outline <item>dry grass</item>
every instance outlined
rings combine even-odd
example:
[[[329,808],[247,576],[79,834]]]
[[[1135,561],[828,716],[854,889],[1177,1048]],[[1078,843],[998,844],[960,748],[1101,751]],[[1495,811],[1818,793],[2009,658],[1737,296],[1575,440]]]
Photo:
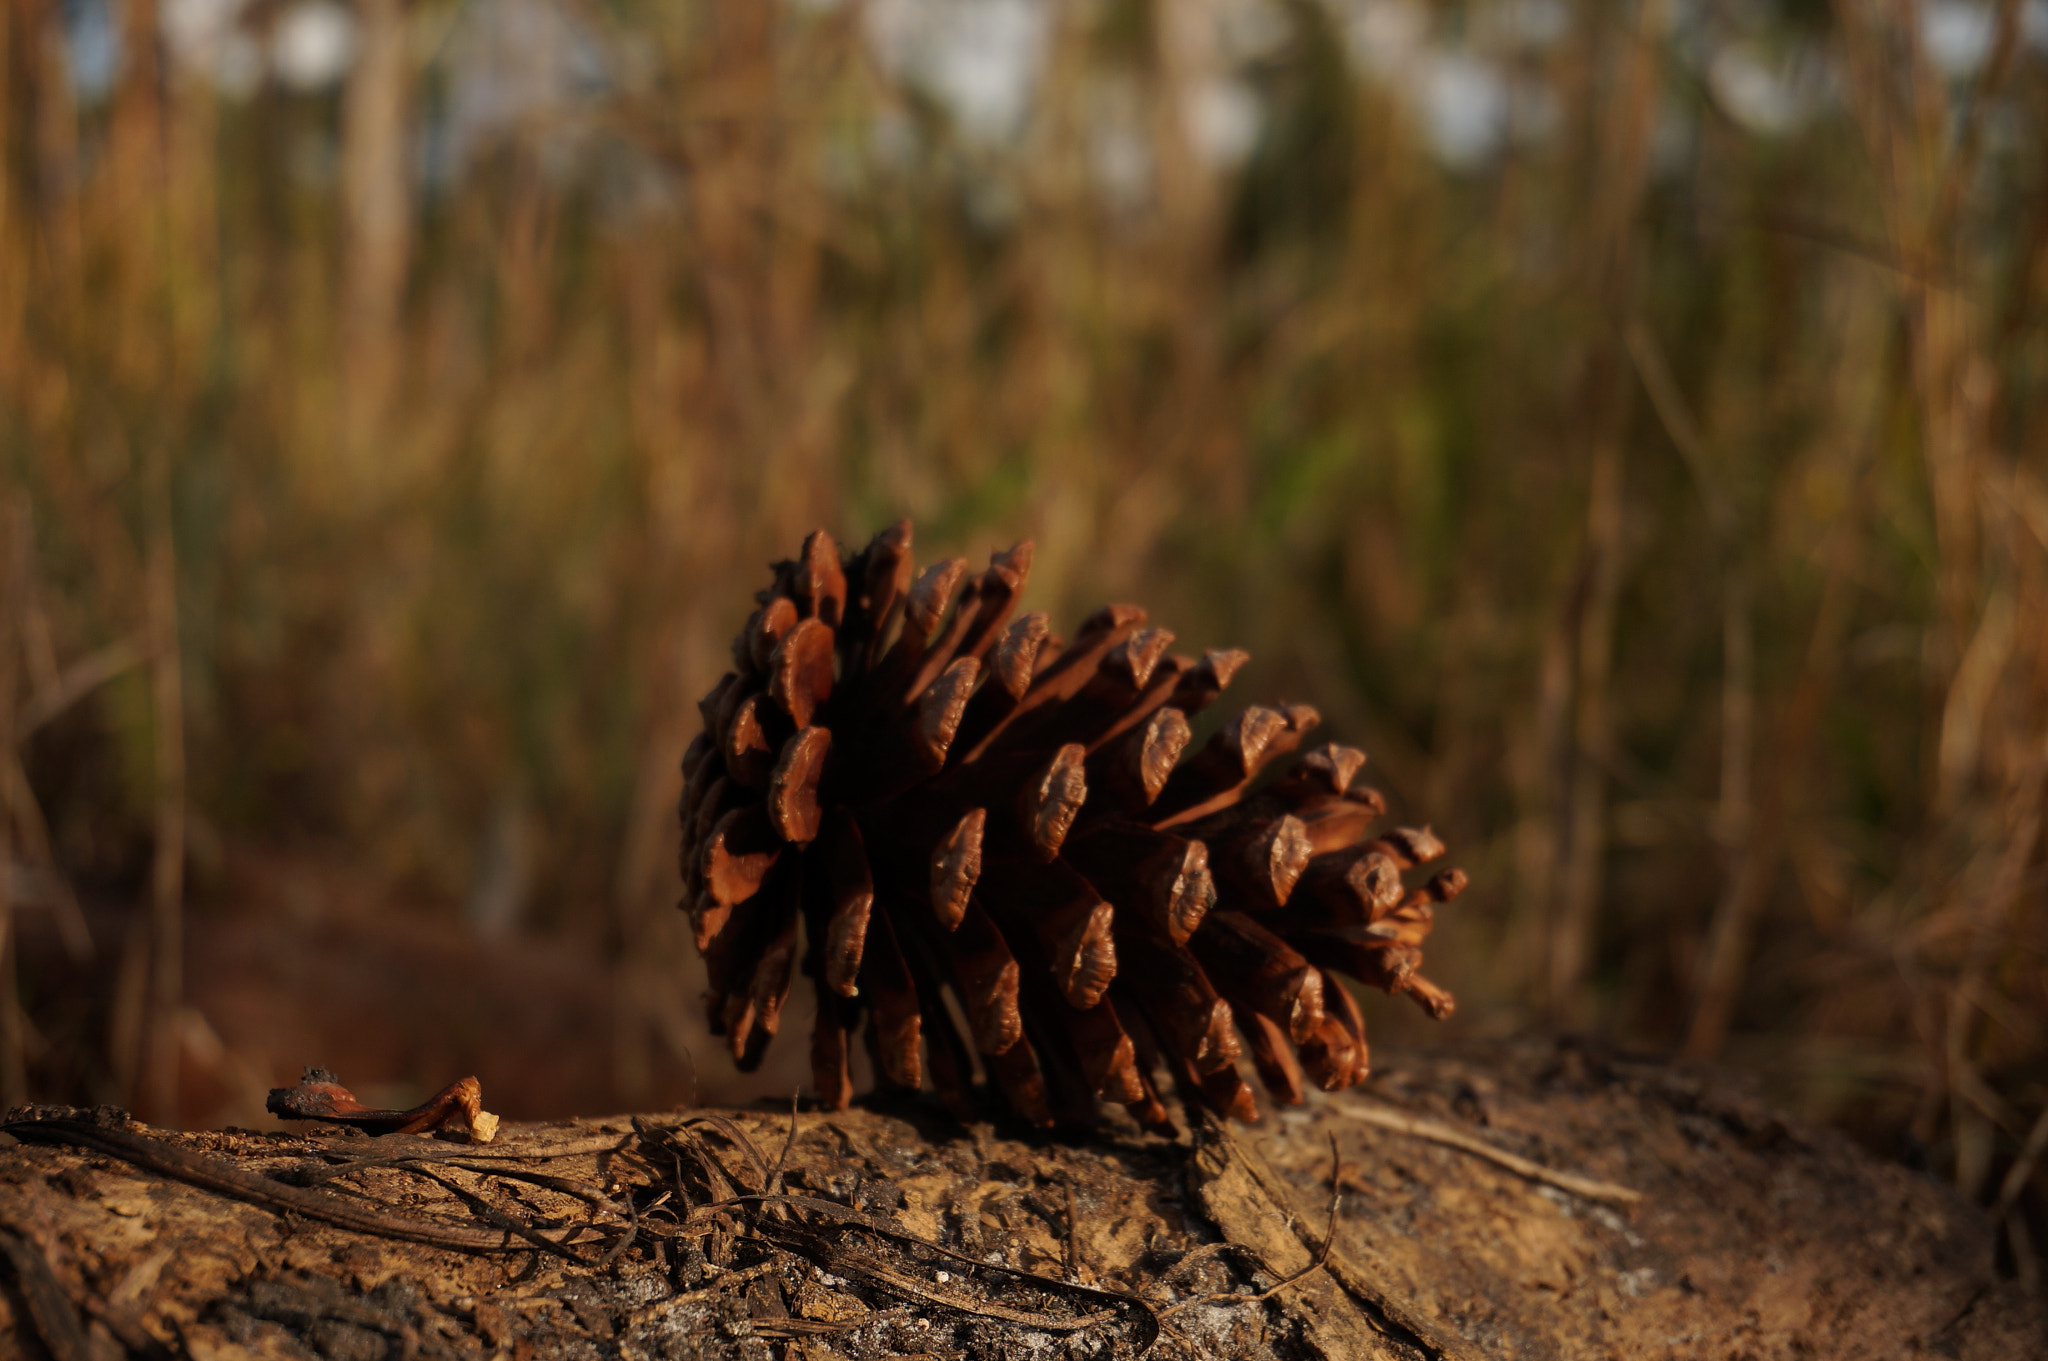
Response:
[[[698,1034],[669,903],[674,762],[762,565],[820,522],[850,539],[908,513],[927,553],[1038,539],[1034,603],[1068,616],[1114,595],[1143,598],[1186,639],[1251,647],[1256,690],[1309,696],[1474,870],[1440,953],[1479,1028],[1542,1018],[1753,1069],[1806,1108],[1915,1145],[1971,1195],[2004,1198],[2019,1271],[2048,1196],[2023,1151],[2048,1098],[2042,801],[2048,784],[2048,199],[2044,57],[2003,2],[1987,60],[1965,81],[1932,65],[1910,3],[1799,8],[1757,39],[1826,55],[1840,96],[1798,128],[1765,136],[1730,118],[1691,52],[1742,37],[1711,7],[1587,6],[1561,40],[1509,61],[1555,94],[1555,131],[1470,170],[1433,162],[1412,107],[1352,71],[1330,7],[1286,4],[1287,38],[1248,67],[1269,118],[1242,170],[1203,158],[1179,117],[1225,58],[1188,5],[1057,5],[1038,100],[1014,144],[979,143],[872,58],[855,8],[568,6],[591,35],[635,54],[603,97],[504,127],[455,172],[425,183],[410,171],[413,132],[447,113],[449,5],[361,4],[359,59],[341,93],[226,99],[142,41],[104,102],[73,97],[49,0],[17,0],[0,20],[0,465],[8,493],[0,732],[10,753],[0,921],[99,955],[110,989],[83,1068],[32,973],[0,1001],[0,1084],[175,1105],[178,1021],[207,1006],[182,990],[178,942],[237,846],[342,846],[358,870],[455,920],[489,880],[532,935],[592,943],[617,959],[616,1091],[632,1100],[659,1055]],[[1148,173],[1136,193],[1106,191],[1094,165],[1114,109]],[[74,890],[117,923],[82,938]],[[1509,5],[1467,7],[1480,42]]]

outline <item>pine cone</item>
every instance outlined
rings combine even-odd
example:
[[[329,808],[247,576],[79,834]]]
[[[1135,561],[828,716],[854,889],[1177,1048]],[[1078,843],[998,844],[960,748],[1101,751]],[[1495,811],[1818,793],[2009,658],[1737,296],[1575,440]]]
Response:
[[[1124,1104],[1147,1126],[1166,1125],[1153,1077],[1163,1064],[1187,1100],[1251,1121],[1257,1107],[1237,1063],[1246,1054],[1276,1100],[1300,1103],[1306,1082],[1336,1091],[1368,1072],[1364,1020],[1336,973],[1411,998],[1441,1019],[1454,1000],[1418,972],[1433,910],[1465,887],[1455,868],[1411,889],[1402,876],[1445,851],[1428,829],[1371,830],[1386,810],[1378,793],[1354,782],[1366,756],[1352,747],[1323,745],[1253,792],[1253,781],[1303,742],[1320,718],[1308,705],[1246,708],[1186,759],[1191,719],[1227,686],[1245,653],[1170,654],[1173,637],[1130,604],[1102,608],[1063,643],[1040,612],[1011,617],[1032,560],[1029,541],[997,555],[979,575],[950,558],[913,575],[907,521],[847,558],[823,530],[810,535],[798,560],[782,562],[733,646],[734,668],[699,702],[705,728],[683,757],[682,901],[709,972],[708,1020],[743,1070],[756,1067],[777,1031],[800,952],[819,999],[810,1052],[818,1100],[836,1110],[851,1100],[850,1037],[861,1024],[879,1083],[898,1090],[930,1085],[964,1116],[975,1055],[1016,1113],[1038,1124],[1091,1117],[1100,1099]]]

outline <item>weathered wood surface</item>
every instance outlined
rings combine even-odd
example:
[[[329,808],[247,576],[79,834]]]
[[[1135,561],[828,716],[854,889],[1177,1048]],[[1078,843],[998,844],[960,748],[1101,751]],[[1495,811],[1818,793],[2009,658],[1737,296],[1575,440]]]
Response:
[[[1863,1154],[1838,1136],[1788,1123],[1714,1079],[1534,1041],[1410,1056],[1383,1070],[1367,1092],[1317,1100],[1248,1129],[1198,1125],[1176,1141],[1113,1128],[1060,1140],[903,1109],[797,1114],[771,1111],[690,1112],[510,1127],[487,1149],[410,1135],[154,1131],[118,1124],[51,1126],[68,1141],[0,1147],[0,1356],[389,1357],[1119,1357],[1343,1358],[1874,1357],[2041,1358],[2048,1336],[2037,1304],[1995,1273],[1988,1224],[1938,1184]],[[1366,1109],[1423,1118],[1541,1166],[1636,1192],[1567,1192],[1455,1147],[1357,1118]],[[1333,1145],[1341,1199],[1327,1255]]]

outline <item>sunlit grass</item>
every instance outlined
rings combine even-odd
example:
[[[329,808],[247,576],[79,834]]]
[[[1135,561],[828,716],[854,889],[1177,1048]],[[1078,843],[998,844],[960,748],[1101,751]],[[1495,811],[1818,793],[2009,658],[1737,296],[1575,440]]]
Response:
[[[820,523],[848,542],[911,514],[925,556],[1038,539],[1031,603],[1068,619],[1112,596],[1141,599],[1188,644],[1250,647],[1244,690],[1313,700],[1337,734],[1366,746],[1405,816],[1435,823],[1474,874],[1430,958],[1484,1028],[1545,1020],[1760,1067],[1787,1097],[1870,1130],[1909,1128],[1974,1192],[2006,1166],[2048,1094],[2042,987],[2042,800],[2048,762],[2048,503],[2041,49],[2005,31],[1972,71],[1935,70],[1914,29],[1850,7],[1741,33],[1714,15],[1597,7],[1549,40],[1488,48],[1506,6],[1474,6],[1469,52],[1544,100],[1542,129],[1453,157],[1422,85],[1355,59],[1350,8],[1273,6],[1278,37],[1244,58],[1188,38],[1186,17],[1131,1],[1058,10],[1029,118],[1010,140],[979,135],[875,54],[853,10],[612,6],[577,21],[618,63],[607,92],[492,130],[464,163],[414,171],[452,124],[456,6],[424,6],[388,65],[360,59],[341,91],[224,97],[190,69],[132,60],[102,102],[73,97],[51,6],[8,9],[0,244],[0,460],[33,534],[5,623],[17,709],[97,647],[151,644],[150,555],[174,548],[186,778],[162,788],[160,654],[60,717],[23,748],[60,865],[88,893],[145,903],[157,830],[181,808],[203,903],[208,846],[321,844],[458,919],[504,825],[529,838],[521,929],[621,954],[622,1025],[678,1045],[669,835],[676,757],[765,566]],[[1173,110],[1225,77],[1263,99],[1264,129],[1242,163],[1207,159]],[[1835,72],[1827,97],[1739,66],[1782,48]],[[363,226],[385,193],[401,196],[397,236]],[[397,123],[367,116],[379,89],[402,105]],[[35,854],[17,809],[10,857]]]

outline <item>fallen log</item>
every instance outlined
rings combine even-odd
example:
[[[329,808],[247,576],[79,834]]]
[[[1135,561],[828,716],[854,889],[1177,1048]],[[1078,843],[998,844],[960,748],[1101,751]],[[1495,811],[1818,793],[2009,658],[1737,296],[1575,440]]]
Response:
[[[1719,1079],[1555,1041],[1414,1054],[1359,1091],[1310,1098],[1247,1129],[1183,1116],[1173,1138],[1116,1125],[1054,1138],[1019,1128],[957,1123],[916,1103],[842,1111],[700,1110],[504,1127],[488,1146],[441,1136],[332,1130],[177,1132],[140,1127],[116,1111],[15,1110],[0,1155],[0,1355],[210,1357],[841,1357],[1403,1358],[1932,1355],[2015,1360],[2048,1354],[2040,1306],[1995,1270],[1989,1222],[1941,1185],[1870,1156],[1839,1135],[1784,1119]]]

